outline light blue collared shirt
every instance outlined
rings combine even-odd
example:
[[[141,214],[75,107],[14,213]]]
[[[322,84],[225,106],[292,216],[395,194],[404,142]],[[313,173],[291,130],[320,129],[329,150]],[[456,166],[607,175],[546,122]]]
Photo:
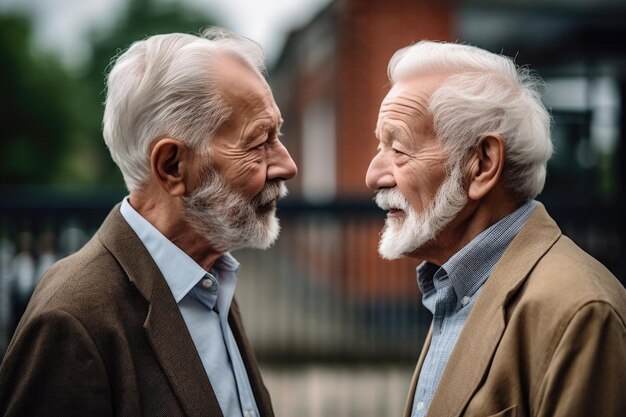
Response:
[[[258,417],[259,414],[243,361],[228,322],[228,314],[235,290],[239,263],[228,252],[218,259],[211,270],[207,272],[183,251],[162,234],[130,205],[126,196],[121,205],[121,214],[140,239],[163,275],[179,308],[208,376],[224,417]]]
[[[413,403],[412,417],[422,417],[426,415],[440,379],[462,329],[483,285],[488,278],[495,265],[535,208],[535,202],[531,200],[481,233],[454,255],[442,267],[426,262],[422,263],[418,268],[418,284],[423,294],[423,304],[433,315],[431,343],[419,376]]]

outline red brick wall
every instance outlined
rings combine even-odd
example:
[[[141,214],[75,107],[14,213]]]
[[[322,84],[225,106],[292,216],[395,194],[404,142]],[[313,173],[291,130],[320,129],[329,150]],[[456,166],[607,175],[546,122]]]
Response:
[[[301,134],[303,110],[307,105],[334,96],[336,105],[336,173],[336,198],[370,198],[373,194],[365,185],[365,173],[376,148],[374,132],[379,105],[389,88],[386,71],[389,59],[396,50],[422,39],[449,40],[453,37],[453,9],[443,0],[335,0],[337,4],[332,5],[323,18],[333,21],[336,48],[320,67],[308,68],[306,53],[294,49],[292,58],[282,64],[280,77],[288,80],[274,86],[282,99],[278,101],[285,119],[285,142],[297,163],[301,163]],[[389,262],[381,259],[376,251],[383,222],[379,221],[346,223],[342,225],[338,247],[329,254],[318,248],[311,248],[301,241],[294,245],[310,264],[308,268],[315,276],[332,278],[348,298],[372,297],[385,300],[400,299],[418,295],[415,279],[415,268],[419,260],[407,258]],[[301,189],[301,177],[291,182],[292,195],[298,195]],[[305,33],[299,33],[298,45],[303,45]],[[310,27],[303,30],[314,30]]]
[[[339,4],[338,51],[339,58],[337,125],[337,190],[340,197],[357,196],[361,197],[371,195],[364,183],[365,173],[376,148],[374,132],[379,105],[389,88],[387,73],[387,63],[396,50],[422,39],[449,40],[453,38],[453,9],[446,0],[338,0]]]

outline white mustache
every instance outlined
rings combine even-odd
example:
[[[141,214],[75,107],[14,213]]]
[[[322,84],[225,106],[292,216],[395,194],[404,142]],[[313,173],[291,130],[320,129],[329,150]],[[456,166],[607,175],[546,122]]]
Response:
[[[374,200],[379,207],[384,210],[397,209],[407,212],[410,210],[410,205],[408,201],[404,195],[396,188],[390,189],[382,189],[377,192]]]

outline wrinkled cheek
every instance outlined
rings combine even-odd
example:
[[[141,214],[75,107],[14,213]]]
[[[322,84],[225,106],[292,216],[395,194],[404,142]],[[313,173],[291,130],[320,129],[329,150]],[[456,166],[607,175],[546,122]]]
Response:
[[[437,168],[431,168],[431,172],[422,172],[419,174],[414,174],[413,178],[419,178],[419,181],[407,182],[401,188],[414,212],[419,214],[424,212],[431,204],[436,195],[438,190],[445,178],[445,174],[443,175],[433,172]]]
[[[260,193],[264,186],[266,178],[264,164],[255,164],[240,167],[239,169],[234,169],[231,174],[229,183],[232,189],[250,200]]]

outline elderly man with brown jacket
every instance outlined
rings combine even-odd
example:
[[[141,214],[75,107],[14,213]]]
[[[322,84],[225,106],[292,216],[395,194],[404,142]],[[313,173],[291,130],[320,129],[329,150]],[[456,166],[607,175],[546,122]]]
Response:
[[[282,117],[263,75],[263,55],[257,43],[225,31],[213,28],[200,36],[181,34],[157,35],[135,43],[117,59],[108,77],[103,136],[131,194],[115,207],[91,241],[77,253],[55,264],[40,282],[15,333],[0,368],[0,416],[147,416],[248,417],[273,416],[272,406],[251,347],[246,338],[234,294],[239,263],[228,252],[241,247],[267,248],[278,237],[279,225],[275,214],[277,200],[286,194],[285,181],[296,175],[296,166],[278,138]]]

